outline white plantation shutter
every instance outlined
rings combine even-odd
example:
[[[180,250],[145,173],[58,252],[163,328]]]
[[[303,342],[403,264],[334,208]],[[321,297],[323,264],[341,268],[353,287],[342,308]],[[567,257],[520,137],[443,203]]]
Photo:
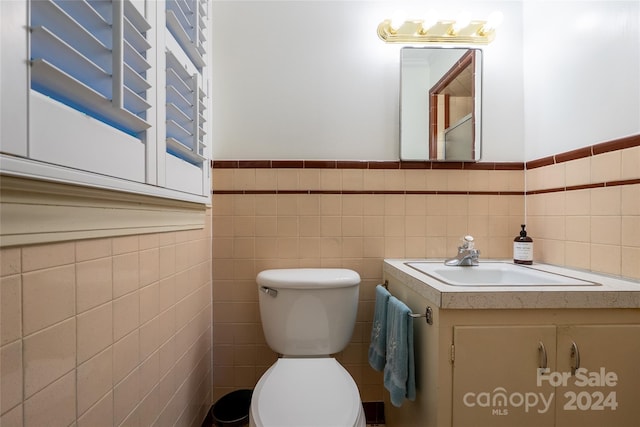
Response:
[[[206,140],[206,124],[205,113],[207,102],[206,79],[201,75],[205,65],[203,44],[204,39],[206,2],[202,0],[167,0],[166,5],[166,24],[167,28],[165,65],[166,69],[166,183],[168,187],[190,192],[201,191],[196,182],[197,175],[208,181],[208,152]],[[175,176],[194,176],[188,180],[178,181]],[[207,185],[203,180],[202,185]]]
[[[5,108],[5,97],[0,115],[3,141],[0,147],[0,165],[3,174],[20,176],[199,202],[210,201],[209,163],[210,151],[207,141],[208,72],[206,68],[206,27],[210,0],[22,0],[0,1],[2,74],[0,82],[3,94],[11,94],[13,109]]]

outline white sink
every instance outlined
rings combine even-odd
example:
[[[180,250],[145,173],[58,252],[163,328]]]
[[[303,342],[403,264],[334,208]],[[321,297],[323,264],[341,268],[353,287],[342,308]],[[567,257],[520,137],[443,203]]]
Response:
[[[423,261],[416,262],[405,262],[406,265],[446,284],[454,286],[574,286],[599,286],[601,284],[563,275],[540,270],[532,267],[503,262],[481,262],[476,266],[445,266],[443,262]]]

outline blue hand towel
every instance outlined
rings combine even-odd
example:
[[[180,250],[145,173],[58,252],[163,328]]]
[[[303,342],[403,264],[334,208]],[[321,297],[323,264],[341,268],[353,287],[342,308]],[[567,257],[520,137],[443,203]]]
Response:
[[[372,368],[378,371],[382,371],[385,365],[386,357],[386,343],[387,307],[390,294],[387,289],[380,285],[376,285],[376,295],[373,324],[372,327],[370,344],[368,352],[369,362]]]
[[[415,400],[415,373],[413,339],[413,318],[409,316],[411,310],[403,303],[391,295],[388,303],[386,364],[384,370],[384,386],[390,393],[391,403],[397,407],[401,406],[404,399]]]

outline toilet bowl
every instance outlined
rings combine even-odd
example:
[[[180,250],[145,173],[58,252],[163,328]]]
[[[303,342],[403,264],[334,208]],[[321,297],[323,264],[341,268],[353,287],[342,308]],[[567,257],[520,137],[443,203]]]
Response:
[[[364,413],[356,384],[347,371],[333,358],[314,358],[310,359],[290,358],[280,358],[260,379],[254,391],[250,412],[250,426],[273,427],[301,427],[305,426],[330,427],[362,427],[366,425]]]
[[[364,427],[366,423],[357,385],[348,372],[332,355],[344,349],[350,340],[355,325],[360,277],[356,272],[346,269],[269,269],[260,273],[257,278],[261,318],[267,344],[281,356],[260,378],[253,392],[249,417],[251,426],[262,427]]]

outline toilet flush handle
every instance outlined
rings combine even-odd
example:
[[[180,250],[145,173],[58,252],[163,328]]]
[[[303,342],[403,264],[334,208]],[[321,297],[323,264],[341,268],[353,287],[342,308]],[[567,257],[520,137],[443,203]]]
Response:
[[[263,292],[268,295],[272,297],[276,297],[278,293],[279,292],[275,289],[269,288],[270,287],[261,286],[260,289]]]

